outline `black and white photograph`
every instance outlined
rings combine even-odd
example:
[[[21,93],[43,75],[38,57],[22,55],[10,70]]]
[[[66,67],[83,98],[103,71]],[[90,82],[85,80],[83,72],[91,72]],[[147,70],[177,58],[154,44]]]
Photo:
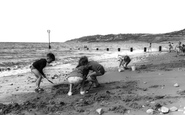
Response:
[[[185,0],[0,0],[0,115],[164,115],[185,115],[185,12]]]

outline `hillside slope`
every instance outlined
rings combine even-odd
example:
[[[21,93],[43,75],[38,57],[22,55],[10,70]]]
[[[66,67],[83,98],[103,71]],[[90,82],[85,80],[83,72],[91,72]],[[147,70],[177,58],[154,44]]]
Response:
[[[176,41],[183,40],[185,37],[185,29],[179,31],[177,31],[161,34],[114,34],[102,35],[98,35],[86,36],[70,40],[66,41],[67,42],[112,42],[123,41],[127,41],[131,40],[134,41],[151,42],[155,42],[172,41]]]

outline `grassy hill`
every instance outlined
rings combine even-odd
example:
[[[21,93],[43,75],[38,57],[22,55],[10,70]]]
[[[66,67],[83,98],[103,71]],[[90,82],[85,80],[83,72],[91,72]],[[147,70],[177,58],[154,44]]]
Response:
[[[151,42],[155,42],[172,41],[177,41],[185,39],[185,29],[183,29],[183,30],[166,33],[160,34],[114,34],[102,35],[98,35],[86,36],[70,40],[66,41],[67,42],[109,42],[126,41],[130,41],[128,40],[134,41]]]

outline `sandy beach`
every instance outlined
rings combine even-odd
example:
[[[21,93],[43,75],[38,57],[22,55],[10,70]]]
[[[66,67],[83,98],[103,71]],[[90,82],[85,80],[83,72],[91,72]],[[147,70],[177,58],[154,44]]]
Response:
[[[20,58],[27,63],[15,69],[15,67],[9,71],[2,71],[0,79],[0,113],[10,115],[98,115],[97,109],[101,110],[101,115],[143,115],[154,114],[183,115],[185,112],[185,103],[184,99],[185,91],[185,83],[184,85],[185,77],[185,62],[183,53],[177,57],[176,52],[167,53],[168,46],[166,43],[154,44],[152,48],[152,52],[144,52],[142,47],[147,47],[147,43],[128,43],[124,46],[121,44],[107,44],[101,47],[101,44],[88,44],[89,50],[83,48],[83,46],[77,45],[72,47],[68,43],[65,48],[66,49],[72,48],[73,52],[70,52],[66,50],[60,50],[61,46],[56,44],[55,47],[52,51],[57,55],[57,61],[47,67],[44,71],[49,79],[50,79],[55,83],[54,85],[50,83],[44,78],[41,85],[45,90],[42,94],[34,93],[36,77],[29,70],[30,63],[37,58],[44,57],[45,51],[39,55],[32,57]],[[80,95],[78,89],[73,96],[67,96],[68,86],[64,79],[64,74],[68,73],[75,67],[80,56],[87,55],[90,60],[95,60],[101,63],[105,68],[107,72],[103,76],[97,77],[101,84],[101,87],[97,88],[93,88],[85,95]],[[118,73],[118,62],[117,58],[118,54],[123,55],[127,54],[132,58],[132,62],[127,66],[135,65],[137,70],[133,71],[130,69]],[[163,51],[159,52],[159,46],[163,46]],[[130,52],[130,47],[134,48],[133,52]],[[118,53],[117,48],[123,49]],[[105,51],[109,47],[111,51]],[[97,46],[100,50],[96,51]],[[165,107],[166,112],[162,111]],[[15,61],[19,59],[12,58]],[[79,51],[78,48],[82,48]],[[1,62],[3,62],[2,58]]]

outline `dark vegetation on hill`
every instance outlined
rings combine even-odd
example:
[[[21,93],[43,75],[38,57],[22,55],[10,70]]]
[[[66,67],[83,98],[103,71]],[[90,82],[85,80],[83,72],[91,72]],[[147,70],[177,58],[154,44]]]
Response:
[[[183,30],[166,33],[160,34],[114,34],[102,35],[98,35],[86,36],[70,40],[66,41],[67,42],[112,42],[125,41],[129,41],[129,40],[133,41],[150,42],[157,42],[172,41],[176,41],[183,40],[185,37],[185,29],[183,29]]]

